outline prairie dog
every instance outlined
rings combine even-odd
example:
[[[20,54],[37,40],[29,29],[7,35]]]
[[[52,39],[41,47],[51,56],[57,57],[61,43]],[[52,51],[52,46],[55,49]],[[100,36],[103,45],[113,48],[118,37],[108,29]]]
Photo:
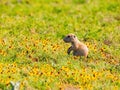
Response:
[[[62,40],[67,43],[71,43],[71,45],[68,49],[67,52],[69,55],[71,51],[73,51],[73,55],[76,56],[83,56],[87,57],[88,53],[88,49],[86,45],[78,40],[78,38],[73,34],[69,34]]]

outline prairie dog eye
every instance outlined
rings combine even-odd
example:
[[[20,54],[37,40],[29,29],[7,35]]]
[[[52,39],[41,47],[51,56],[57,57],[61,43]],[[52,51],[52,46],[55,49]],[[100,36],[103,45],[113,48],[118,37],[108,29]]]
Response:
[[[70,36],[66,36],[69,38],[70,38]]]

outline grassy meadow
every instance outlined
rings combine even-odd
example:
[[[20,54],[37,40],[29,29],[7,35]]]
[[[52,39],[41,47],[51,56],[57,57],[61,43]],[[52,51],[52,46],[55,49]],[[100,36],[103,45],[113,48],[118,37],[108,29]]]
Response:
[[[11,90],[12,86],[10,84],[10,80],[15,82],[19,81],[21,82],[20,86],[20,90],[81,90],[120,90],[120,0],[0,0],[0,90]],[[87,60],[83,58],[76,57],[72,55],[67,55],[67,50],[71,44],[63,43],[63,37],[69,33],[74,33],[78,37],[80,41],[85,43],[89,49],[89,54]]]

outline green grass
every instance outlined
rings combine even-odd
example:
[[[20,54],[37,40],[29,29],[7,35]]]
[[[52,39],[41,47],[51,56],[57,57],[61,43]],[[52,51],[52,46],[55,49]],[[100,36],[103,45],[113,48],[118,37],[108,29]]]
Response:
[[[5,90],[9,90],[11,87],[9,81],[14,81],[15,82],[21,80],[21,85],[20,89],[23,90],[31,90],[29,89],[36,90],[34,89],[41,90],[50,90],[48,89],[57,90],[67,88],[69,87],[74,88],[79,88],[85,90],[114,90],[112,89],[119,90],[120,88],[120,58],[119,53],[120,55],[120,1],[118,0],[22,0],[20,3],[16,0],[0,0],[0,89]],[[82,58],[75,57],[71,55],[67,55],[67,50],[70,45],[63,42],[63,37],[69,33],[74,33],[78,37],[80,41],[86,43],[89,48],[89,57],[86,61]]]

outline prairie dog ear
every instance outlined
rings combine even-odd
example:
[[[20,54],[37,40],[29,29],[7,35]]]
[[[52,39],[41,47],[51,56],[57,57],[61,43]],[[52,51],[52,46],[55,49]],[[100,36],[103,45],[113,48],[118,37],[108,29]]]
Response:
[[[74,35],[71,37],[76,38],[76,36]]]

